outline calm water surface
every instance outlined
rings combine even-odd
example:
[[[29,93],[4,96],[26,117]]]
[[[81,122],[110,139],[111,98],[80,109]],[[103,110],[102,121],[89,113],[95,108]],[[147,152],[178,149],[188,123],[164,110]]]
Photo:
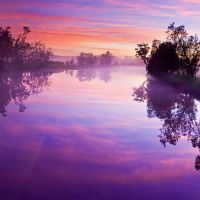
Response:
[[[13,72],[1,73],[0,80],[0,199],[5,200],[99,200],[104,200],[177,199],[199,199],[200,193],[200,158],[199,153],[200,145],[199,104],[198,97],[175,89],[168,85],[145,75],[143,67],[115,67],[113,68],[103,68],[72,70],[55,70],[49,69],[27,72]]]

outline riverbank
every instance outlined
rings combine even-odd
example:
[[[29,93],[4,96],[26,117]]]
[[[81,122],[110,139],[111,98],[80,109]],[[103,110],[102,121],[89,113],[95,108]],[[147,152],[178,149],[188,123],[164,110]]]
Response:
[[[180,91],[181,91],[186,94],[192,95],[195,98],[199,100],[200,100],[200,77],[196,77],[184,76],[173,74],[169,74],[161,77],[160,78],[156,77],[157,78],[162,81],[163,81],[173,87]]]

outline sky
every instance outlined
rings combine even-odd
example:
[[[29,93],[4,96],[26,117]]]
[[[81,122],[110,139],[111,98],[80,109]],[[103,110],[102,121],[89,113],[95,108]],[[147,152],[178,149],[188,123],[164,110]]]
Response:
[[[185,25],[190,34],[200,33],[200,28],[199,24],[200,16],[200,0],[110,0],[0,0],[0,26],[10,26],[15,33],[20,32],[23,26],[29,26],[32,32],[29,36],[29,41],[40,41],[44,43],[53,50],[54,54],[64,56],[70,56],[77,55],[81,52],[92,52],[95,54],[101,54],[109,49],[114,55],[123,57],[126,56],[134,56],[134,50],[137,44],[143,42],[149,43],[156,38],[161,40],[165,38],[165,31],[170,23],[174,22],[178,25]]]

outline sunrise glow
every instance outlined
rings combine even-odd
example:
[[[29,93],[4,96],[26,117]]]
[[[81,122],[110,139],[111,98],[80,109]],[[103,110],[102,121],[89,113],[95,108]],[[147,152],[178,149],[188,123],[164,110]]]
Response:
[[[179,24],[183,24],[187,26],[191,33],[196,33],[200,32],[199,23],[199,15],[200,2],[196,0],[182,0],[168,1],[158,0],[154,1],[146,0],[101,0],[89,1],[77,0],[71,1],[65,0],[53,1],[43,0],[18,0],[14,1],[10,0],[0,0],[0,21],[1,25],[14,27],[12,28],[19,32],[20,27],[27,26],[31,27],[32,33],[29,37],[30,40],[40,40],[53,49],[53,52],[57,55],[77,55],[81,52],[93,52],[99,54],[108,50],[112,51],[114,55],[123,56],[133,56],[136,44],[142,42],[150,42],[155,38],[164,39],[164,30],[166,30],[168,24],[174,21]]]

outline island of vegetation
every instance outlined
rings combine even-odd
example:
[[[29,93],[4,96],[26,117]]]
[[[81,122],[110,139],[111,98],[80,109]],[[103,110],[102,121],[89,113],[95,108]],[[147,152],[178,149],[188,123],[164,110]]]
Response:
[[[94,53],[87,53],[81,52],[79,56],[78,56],[74,59],[72,59],[66,62],[66,66],[70,68],[77,67],[87,67],[100,65],[101,66],[108,66],[112,65],[113,58],[114,56],[109,52],[111,51],[107,51],[107,52],[98,56],[93,54]]]
[[[175,145],[185,136],[191,143],[194,148],[200,149],[200,125],[198,117],[197,108],[198,106],[196,100],[200,100],[200,78],[198,72],[200,68],[200,42],[197,35],[189,36],[184,26],[175,26],[175,23],[171,23],[166,32],[167,36],[165,41],[153,40],[151,47],[147,44],[143,43],[138,45],[136,49],[136,56],[140,58],[145,63],[147,72],[148,73],[147,78],[142,84],[142,85],[133,89],[133,100],[137,102],[146,102],[147,108],[147,118],[159,118],[162,122],[162,127],[160,128],[159,141],[165,146],[168,144]],[[197,155],[194,165],[196,170],[200,171],[200,155]]]
[[[166,32],[167,36],[165,41],[156,40],[158,39],[153,40],[151,47],[147,43],[138,44],[136,49],[136,57],[138,57],[145,63],[147,72],[152,75],[159,76],[166,74],[173,74],[186,76],[195,77],[200,67],[200,42],[197,35],[189,35],[185,28],[182,24],[181,26],[176,26],[174,22],[169,25]]]

